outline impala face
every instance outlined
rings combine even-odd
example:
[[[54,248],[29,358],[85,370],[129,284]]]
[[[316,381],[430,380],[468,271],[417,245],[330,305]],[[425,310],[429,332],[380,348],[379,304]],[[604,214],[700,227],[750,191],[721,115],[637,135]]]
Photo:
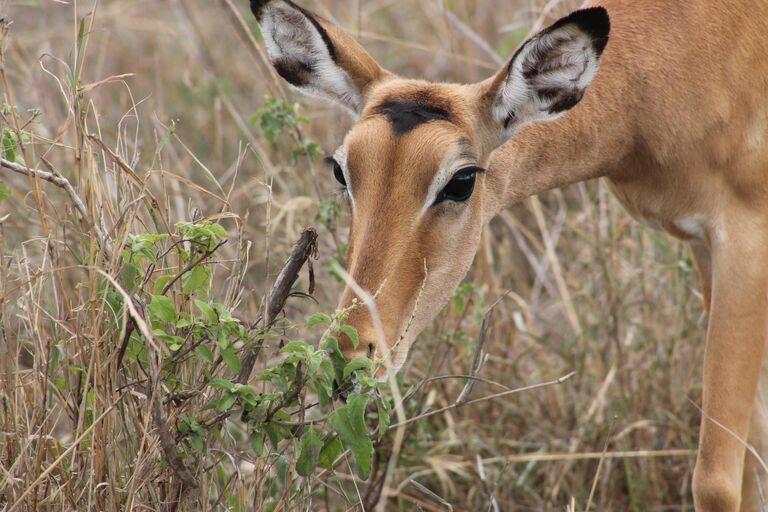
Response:
[[[481,164],[488,156],[477,136],[477,121],[472,114],[472,93],[460,87],[392,79],[373,90],[360,118],[329,162],[349,201],[352,219],[347,266],[348,272],[358,285],[376,297],[376,305],[393,365],[399,367],[404,360],[411,340],[433,317],[465,274],[472,261],[484,221],[485,177]],[[372,321],[369,309],[361,305],[351,310],[348,323],[357,327],[362,342],[354,354],[347,339],[342,342],[349,355],[358,355],[376,351],[379,336]],[[349,286],[341,298],[340,307],[348,307],[356,295]]]
[[[609,22],[604,8],[593,8],[575,12],[525,42],[505,68],[486,81],[471,85],[439,84],[399,78],[379,66],[351,37],[324,19],[288,1],[251,1],[252,10],[260,23],[269,56],[278,74],[302,92],[328,99],[349,110],[358,120],[328,162],[329,172],[344,190],[352,212],[347,271],[356,285],[346,287],[338,306],[348,308],[356,297],[356,287],[375,297],[375,310],[382,323],[379,331],[367,306],[353,307],[347,322],[357,328],[361,341],[356,350],[348,338],[339,340],[347,357],[376,354],[398,370],[405,360],[411,342],[445,304],[470,267],[485,223],[504,207],[505,176],[488,174],[483,167],[491,152],[527,122],[556,119],[577,104],[597,71],[600,54],[608,40]]]

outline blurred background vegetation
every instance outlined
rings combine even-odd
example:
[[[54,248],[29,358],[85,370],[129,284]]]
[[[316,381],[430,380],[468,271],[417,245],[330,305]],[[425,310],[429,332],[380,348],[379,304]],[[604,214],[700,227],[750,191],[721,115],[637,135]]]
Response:
[[[0,242],[3,258],[0,267],[0,508],[11,510],[173,510],[175,473],[160,445],[144,389],[154,374],[139,334],[129,332],[128,294],[156,321],[165,314],[149,300],[194,259],[205,256],[205,270],[168,295],[180,318],[194,314],[193,299],[221,306],[214,318],[233,315],[229,337],[250,329],[263,345],[256,363],[259,372],[281,363],[283,342],[298,339],[315,346],[322,331],[307,327],[306,319],[318,312],[333,313],[342,286],[332,271],[333,262],[343,261],[349,216],[338,200],[334,178],[320,160],[338,146],[351,122],[343,111],[293,94],[266,65],[260,34],[244,0],[0,0],[3,21],[2,100],[3,159],[65,178],[71,189],[0,167]],[[169,398],[162,405],[178,452],[201,488],[190,508],[208,510],[372,510],[378,500],[380,510],[545,510],[656,511],[691,510],[690,485],[699,413],[703,319],[695,273],[685,247],[632,221],[600,182],[590,182],[555,191],[504,212],[487,227],[471,273],[436,321],[418,339],[400,379],[409,417],[456,402],[481,334],[482,315],[501,297],[488,322],[474,397],[576,374],[561,384],[449,410],[412,423],[387,475],[363,481],[348,462],[302,476],[297,473],[298,441],[289,439],[258,450],[239,437],[237,416],[208,424],[210,400],[228,392],[204,387],[201,396],[181,396],[175,384],[200,380],[206,360],[169,359],[160,369]],[[304,0],[300,3],[347,29],[387,68],[403,76],[439,81],[477,82],[495,72],[529,33],[579,6],[571,0]],[[304,269],[294,289],[313,295],[290,298],[278,323],[267,332],[251,330],[263,316],[265,298],[295,240],[307,225],[318,229],[318,247],[312,282]],[[376,457],[386,465],[394,441],[390,435],[376,441]],[[194,246],[172,253],[173,245],[204,237],[213,254]],[[189,343],[191,328],[179,320],[173,333],[186,328],[187,339],[163,338],[169,345]],[[181,221],[224,227],[200,234]],[[105,274],[121,284],[128,295],[115,292]],[[272,381],[253,384],[262,393],[278,385]],[[211,353],[226,358],[228,349],[219,343]],[[226,362],[220,372],[236,373],[237,364]]]

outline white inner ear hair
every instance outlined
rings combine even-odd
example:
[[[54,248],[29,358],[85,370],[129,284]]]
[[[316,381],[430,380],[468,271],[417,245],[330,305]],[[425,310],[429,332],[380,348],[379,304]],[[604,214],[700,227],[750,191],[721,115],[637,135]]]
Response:
[[[323,38],[311,21],[301,12],[282,2],[275,2],[267,7],[261,26],[269,57],[275,65],[281,64],[302,72],[297,75],[298,80],[293,81],[288,79],[289,83],[304,93],[335,102],[345,107],[357,116],[362,103],[362,97],[350,76],[334,62]]]
[[[514,59],[507,77],[498,94],[493,106],[493,118],[503,126],[502,138],[507,139],[518,128],[525,123],[537,120],[549,120],[559,118],[574,104],[579,101],[585,90],[597,72],[599,60],[589,35],[583,32],[575,25],[567,25],[552,32],[539,35],[528,41]],[[567,105],[570,100],[570,105],[559,109],[558,105]]]

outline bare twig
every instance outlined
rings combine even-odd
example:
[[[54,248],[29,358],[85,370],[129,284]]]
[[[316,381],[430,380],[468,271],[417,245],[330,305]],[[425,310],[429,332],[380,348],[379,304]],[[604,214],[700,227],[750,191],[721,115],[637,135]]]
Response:
[[[585,512],[589,512],[595,494],[601,471],[612,435],[615,422],[615,416],[610,425],[608,434],[606,437],[602,454],[599,460],[595,475],[592,484],[587,502],[585,508]]]
[[[46,181],[55,185],[66,191],[79,214],[87,229],[92,230],[96,235],[100,246],[104,252],[107,259],[111,261],[112,255],[112,248],[103,231],[97,222],[93,222],[84,203],[75,190],[69,180],[59,173],[52,169],[48,171],[30,168],[12,161],[0,158],[0,167],[7,169],[16,173]]]
[[[266,331],[284,306],[293,286],[298,278],[300,270],[309,259],[317,254],[317,232],[311,228],[307,228],[300,235],[269,293],[265,326]],[[242,384],[248,382],[260,350],[261,345],[249,347],[243,359],[241,371],[236,381]]]
[[[156,393],[159,388],[158,382],[159,378],[159,370],[154,357],[151,357],[152,363],[152,377],[148,386],[147,392],[151,395],[150,399],[152,404],[152,416],[155,424],[158,429],[160,444],[168,464],[176,475],[183,482],[185,489],[196,489],[197,483],[192,472],[184,463],[177,451],[176,443],[171,435],[167,424],[167,420],[163,406],[164,400]]]
[[[200,255],[197,259],[185,266],[184,269],[171,279],[164,287],[160,295],[165,295],[171,288],[183,275],[192,270],[212,255],[222,246],[227,243],[226,239],[219,242],[216,246]]]
[[[428,417],[461,407],[510,395],[554,385],[558,385],[568,380],[577,374],[572,372],[566,375],[554,380],[522,387],[505,391],[471,400],[462,402],[457,402],[452,404],[435,410],[429,411],[419,415],[394,424],[390,426],[390,430]]]
[[[267,325],[271,324],[284,306],[292,287],[298,278],[300,270],[307,261],[312,257],[316,256],[317,248],[317,232],[311,228],[307,228],[301,234],[299,240],[295,243],[291,252],[276,280],[270,292],[267,310]]]
[[[457,404],[464,402],[468,399],[477,381],[476,377],[483,363],[483,349],[486,338],[486,334],[489,326],[491,316],[495,308],[511,291],[507,291],[496,300],[486,311],[482,320],[478,337],[471,364],[467,382],[456,400]]]

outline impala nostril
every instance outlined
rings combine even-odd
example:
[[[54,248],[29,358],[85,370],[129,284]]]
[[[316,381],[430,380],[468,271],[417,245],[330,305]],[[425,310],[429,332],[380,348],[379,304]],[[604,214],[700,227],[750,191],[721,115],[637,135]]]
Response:
[[[371,343],[368,344],[368,349],[367,356],[368,358],[372,358],[374,353],[374,345]]]

